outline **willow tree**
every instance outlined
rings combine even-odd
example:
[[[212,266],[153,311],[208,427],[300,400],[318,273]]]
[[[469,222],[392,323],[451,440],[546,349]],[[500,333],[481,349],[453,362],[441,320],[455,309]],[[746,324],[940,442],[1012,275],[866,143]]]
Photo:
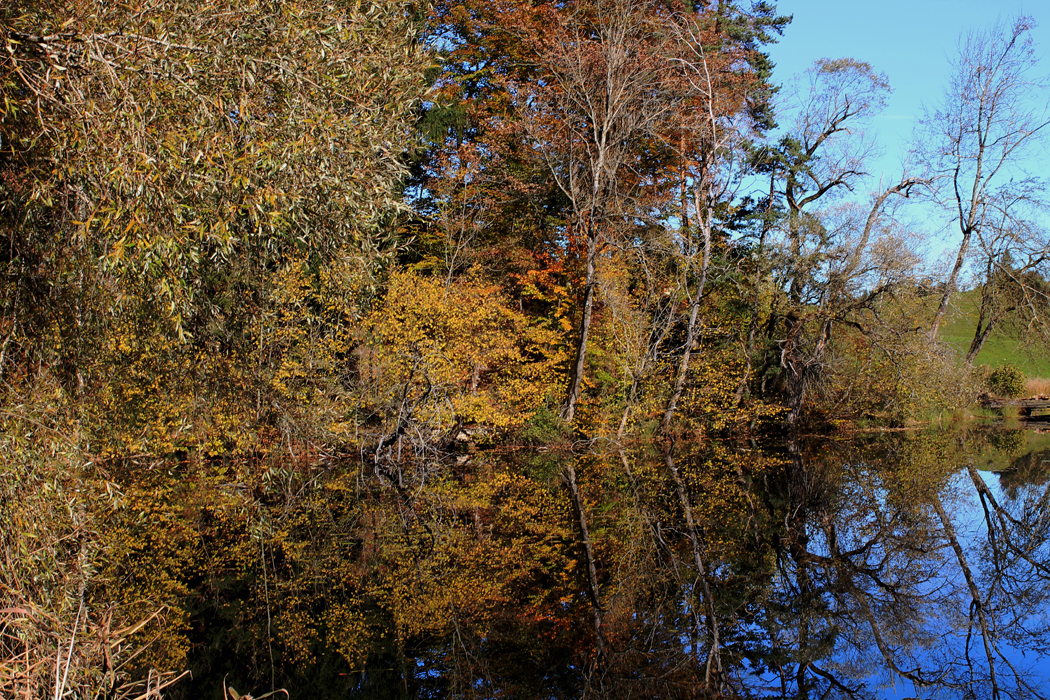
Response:
[[[368,278],[384,245],[379,226],[400,205],[397,187],[404,171],[398,157],[409,146],[411,110],[422,96],[424,63],[407,3],[397,0],[360,4],[332,0],[159,2],[133,6],[101,2],[49,3],[17,0],[0,8],[0,169],[5,174],[0,196],[5,246],[3,263],[14,281],[3,289],[4,330],[8,341],[27,332],[24,325],[31,309],[65,290],[72,299],[95,287],[109,290],[109,304],[136,297],[166,316],[179,336],[251,296],[257,280],[292,253],[316,260],[342,252],[355,258],[358,276]],[[64,324],[85,324],[84,311],[73,306]]]

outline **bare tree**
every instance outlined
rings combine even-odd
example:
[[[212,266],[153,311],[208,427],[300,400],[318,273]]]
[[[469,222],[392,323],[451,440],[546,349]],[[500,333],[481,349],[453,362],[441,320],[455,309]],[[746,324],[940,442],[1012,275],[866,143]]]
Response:
[[[865,163],[875,147],[863,130],[866,120],[883,107],[889,86],[884,75],[876,73],[869,64],[846,58],[819,61],[807,72],[792,98],[795,118],[791,132],[765,154],[781,188],[773,193],[781,200],[782,220],[772,232],[779,255],[772,279],[776,297],[767,328],[775,335],[776,361],[786,374],[782,391],[789,410],[788,421],[792,424],[800,414],[809,387],[826,372],[825,361],[835,325],[849,325],[863,332],[879,321],[873,309],[908,278],[909,256],[886,256],[877,243],[893,230],[891,199],[907,195],[925,180],[907,176],[891,186],[879,185],[865,204],[847,199],[865,177]]]
[[[1004,239],[1032,229],[1024,219],[1027,203],[1042,203],[1046,196],[1036,180],[1025,171],[1024,162],[1048,122],[1045,77],[1034,75],[1037,58],[1031,35],[1033,19],[1023,16],[1009,25],[1001,23],[989,29],[968,34],[961,42],[952,77],[940,107],[927,110],[922,122],[917,154],[934,179],[933,200],[945,210],[960,236],[953,265],[930,325],[930,336],[935,339],[976,239],[981,241],[978,267],[993,274],[1001,267]],[[983,314],[967,359],[972,361],[995,322]]]

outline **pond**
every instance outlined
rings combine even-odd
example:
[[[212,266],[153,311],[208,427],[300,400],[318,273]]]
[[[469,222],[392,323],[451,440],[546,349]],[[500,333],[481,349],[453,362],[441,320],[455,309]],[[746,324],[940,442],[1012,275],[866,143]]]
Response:
[[[105,511],[100,537],[101,566],[87,595],[92,609],[147,622],[126,644],[143,650],[127,666],[134,673],[192,671],[163,692],[169,698],[221,698],[226,687],[258,697],[283,687],[292,698],[612,698],[729,697],[810,698],[1041,697],[1050,692],[1050,569],[1049,444],[1036,432],[969,426],[960,431],[881,433],[795,441],[649,445],[624,451],[592,442],[561,451],[482,449],[418,464],[366,465],[353,460],[318,460],[311,469],[236,463],[110,468],[117,495]]]

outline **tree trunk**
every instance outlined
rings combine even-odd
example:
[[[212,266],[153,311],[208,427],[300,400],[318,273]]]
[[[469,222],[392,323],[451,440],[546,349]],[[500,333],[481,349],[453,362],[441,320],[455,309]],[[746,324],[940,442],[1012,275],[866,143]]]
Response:
[[[710,264],[712,248],[712,220],[713,214],[709,206],[705,216],[701,216],[700,195],[698,191],[695,196],[696,220],[702,231],[704,239],[700,278],[696,292],[691,301],[691,305],[684,350],[679,366],[672,395],[668,403],[659,427],[659,432],[665,432],[669,427],[684,389],[689,369],[692,349],[696,339],[696,327],[699,309],[705,288]],[[688,294],[688,280],[685,286]]]
[[[995,271],[992,261],[989,261],[986,271],[986,280],[982,288],[982,301],[977,326],[965,359],[967,366],[972,366],[975,359],[983,347],[994,327],[998,325],[998,320],[1003,317],[1001,313],[997,313],[994,284]],[[1012,310],[1008,308],[1007,313]]]
[[[786,367],[789,372],[786,394],[786,404],[789,410],[787,420],[788,426],[794,426],[800,416],[805,400],[805,396],[811,376],[817,372],[823,363],[823,358],[830,340],[833,323],[832,319],[825,319],[821,326],[816,344],[810,357],[803,360],[790,359],[789,350],[792,343],[790,332],[788,342],[789,346],[785,347]],[[795,322],[798,324],[796,338],[801,332],[804,320],[800,319]]]
[[[671,309],[655,337],[651,337],[647,352],[638,370],[634,375],[630,389],[627,396],[617,432],[618,440],[623,437],[639,388],[649,369],[656,361],[664,341],[670,332],[674,319],[673,309]]]
[[[597,240],[593,230],[589,230],[587,238],[587,253],[584,304],[573,375],[570,385],[566,402],[562,412],[563,419],[569,423],[573,422],[584,376],[587,345],[593,310],[595,289],[597,246]]]
[[[687,377],[691,357],[692,347],[695,341],[695,328],[698,316],[699,304],[699,294],[691,305],[690,316],[688,324],[684,350],[679,366],[672,394],[669,400],[657,432],[665,432],[669,427],[684,389],[684,385]]]
[[[979,320],[975,335],[971,343],[965,359],[967,366],[972,366],[975,359],[983,347],[989,336],[995,324],[994,319],[989,319],[987,323],[982,326],[983,319]]]

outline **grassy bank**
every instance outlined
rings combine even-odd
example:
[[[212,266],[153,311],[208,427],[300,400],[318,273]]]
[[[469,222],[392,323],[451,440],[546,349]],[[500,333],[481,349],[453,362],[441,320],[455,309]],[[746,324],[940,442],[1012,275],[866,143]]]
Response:
[[[993,332],[976,358],[975,365],[987,365],[993,368],[1007,364],[1011,364],[1021,369],[1030,378],[1039,378],[1050,379],[1050,354],[1039,351],[1026,351],[1023,345],[1023,339],[1012,338]],[[942,330],[943,339],[958,349],[960,353],[966,353],[973,338],[979,314],[980,294],[976,289],[952,296],[954,308]]]

